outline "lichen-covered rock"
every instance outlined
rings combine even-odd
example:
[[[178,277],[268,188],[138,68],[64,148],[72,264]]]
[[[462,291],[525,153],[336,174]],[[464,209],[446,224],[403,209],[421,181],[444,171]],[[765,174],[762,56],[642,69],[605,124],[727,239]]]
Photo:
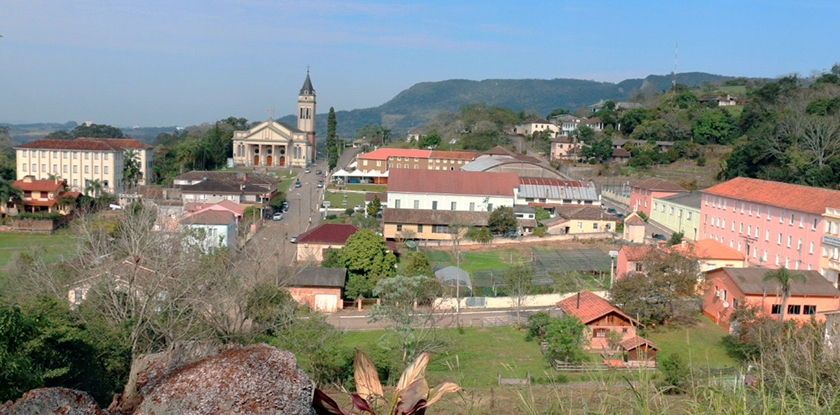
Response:
[[[226,350],[217,355],[193,362],[171,372],[159,381],[150,380],[145,384],[154,383],[153,387],[140,386],[141,401],[134,409],[134,415],[189,414],[313,414],[312,404],[313,382],[298,366],[294,354],[263,344],[257,344],[246,347]]]
[[[109,413],[100,409],[89,393],[59,387],[49,388],[35,389],[28,392],[15,402],[9,402],[4,405],[0,406],[0,415],[48,415],[52,414],[71,415],[109,415]]]

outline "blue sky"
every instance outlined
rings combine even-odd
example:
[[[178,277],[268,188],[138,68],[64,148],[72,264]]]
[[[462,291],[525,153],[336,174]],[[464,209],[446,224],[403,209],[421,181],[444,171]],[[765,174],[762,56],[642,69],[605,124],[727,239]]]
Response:
[[[679,43],[679,72],[698,71],[728,75],[770,77],[828,69],[840,59],[840,1],[548,1],[544,2],[466,1],[427,1],[407,2],[312,0],[243,1],[231,0],[177,1],[63,0],[0,0],[0,99],[0,123],[90,121],[123,127],[136,126],[190,125],[235,116],[264,120],[273,106],[276,117],[292,113],[309,64],[320,112],[378,106],[415,83],[459,78],[477,80],[493,78],[575,78],[614,82],[633,77],[670,73],[674,66],[674,43]]]

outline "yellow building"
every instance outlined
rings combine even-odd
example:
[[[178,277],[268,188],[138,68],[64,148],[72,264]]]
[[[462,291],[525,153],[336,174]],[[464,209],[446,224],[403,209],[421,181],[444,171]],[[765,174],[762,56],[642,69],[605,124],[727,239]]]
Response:
[[[134,153],[134,159],[138,164],[140,172],[135,185],[148,185],[151,180],[153,157],[153,146],[133,139],[97,138],[77,138],[72,140],[50,139],[37,140],[15,147],[17,179],[21,180],[26,176],[33,176],[35,180],[53,180],[57,178],[65,180],[69,189],[73,191],[86,192],[92,182],[98,182],[100,191],[116,194],[122,193],[126,184],[123,179],[125,154]]]
[[[620,220],[615,216],[606,212],[598,206],[580,205],[569,205],[565,206],[555,206],[554,209],[557,216],[553,218],[540,221],[547,229],[547,233],[555,235],[597,233],[606,232],[614,232],[616,228],[617,224]]]
[[[838,275],[840,275],[840,209],[828,207],[823,215],[825,225],[822,237],[822,250],[820,260],[820,272],[825,278],[836,286],[838,285]]]

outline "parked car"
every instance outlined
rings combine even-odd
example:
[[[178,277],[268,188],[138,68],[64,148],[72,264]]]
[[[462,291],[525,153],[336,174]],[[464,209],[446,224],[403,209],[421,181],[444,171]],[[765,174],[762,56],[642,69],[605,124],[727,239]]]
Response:
[[[293,235],[292,237],[291,235],[290,242],[292,243],[296,243],[297,237],[298,237],[297,235]]]
[[[316,173],[316,175],[320,175],[318,176],[322,175],[322,171],[321,170],[317,170]]]
[[[296,181],[294,185],[295,188],[300,188],[302,186],[300,181]]]
[[[311,169],[309,168],[305,168],[304,172],[307,174],[311,172]]]
[[[320,180],[317,184],[317,188],[323,188],[323,182],[321,181]]]
[[[654,233],[653,235],[652,233],[652,239],[660,241],[667,242],[668,239],[663,235]]]
[[[614,215],[618,213],[616,209],[614,208],[609,208],[608,207],[607,212]]]
[[[277,221],[279,221],[283,219],[283,216],[281,212],[277,212],[272,216],[272,220]]]
[[[364,206],[362,205],[356,205],[354,208],[355,211],[362,211],[364,210]]]
[[[285,212],[288,211],[289,207],[289,203],[286,201],[284,201],[281,205],[281,209],[280,207],[281,212]]]

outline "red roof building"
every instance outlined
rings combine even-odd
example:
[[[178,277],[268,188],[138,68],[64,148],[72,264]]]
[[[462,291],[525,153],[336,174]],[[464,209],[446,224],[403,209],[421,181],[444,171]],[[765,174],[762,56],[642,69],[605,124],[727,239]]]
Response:
[[[352,224],[330,223],[324,223],[298,236],[296,242],[297,262],[311,262],[320,263],[323,259],[323,252],[330,248],[339,249],[344,246],[348,238],[357,232],[358,228]]]
[[[28,212],[47,212],[51,213],[55,212],[66,214],[73,210],[75,204],[75,200],[79,197],[80,193],[67,191],[67,185],[65,181],[59,179],[45,180],[38,180],[29,174],[22,179],[12,182],[11,186],[18,189],[22,192],[22,199],[20,203],[22,210]],[[3,207],[3,213],[10,215],[19,213],[16,206],[7,203]],[[63,200],[66,203],[58,203]]]
[[[689,192],[688,190],[682,187],[662,179],[652,178],[631,184],[630,205],[632,211],[643,212],[648,216],[650,216],[652,204],[652,198],[658,198],[665,197],[679,193]]]

